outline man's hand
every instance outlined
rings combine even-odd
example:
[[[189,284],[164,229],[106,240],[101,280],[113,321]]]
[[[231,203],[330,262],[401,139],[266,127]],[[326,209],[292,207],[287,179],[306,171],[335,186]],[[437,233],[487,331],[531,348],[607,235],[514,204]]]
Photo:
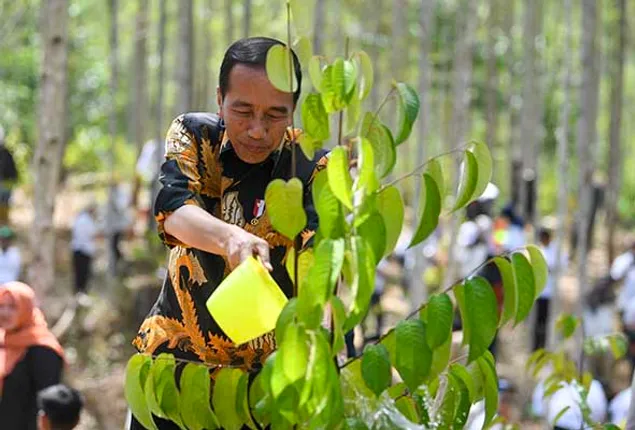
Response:
[[[263,264],[269,271],[273,270],[270,262],[269,251],[269,244],[264,240],[246,231],[239,227],[233,225],[228,227],[232,229],[224,247],[226,256],[232,270],[241,263],[252,256],[258,256]]]

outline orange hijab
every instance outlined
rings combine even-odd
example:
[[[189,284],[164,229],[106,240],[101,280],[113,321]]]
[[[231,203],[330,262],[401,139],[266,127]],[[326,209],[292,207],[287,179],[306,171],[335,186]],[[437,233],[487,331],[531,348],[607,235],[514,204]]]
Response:
[[[7,332],[0,330],[0,334],[4,334],[4,340],[0,345],[0,392],[1,394],[4,380],[13,370],[17,364],[25,355],[29,347],[36,346],[45,346],[56,352],[60,357],[64,358],[63,349],[55,337],[49,330],[42,312],[35,305],[35,294],[31,287],[21,282],[11,282],[0,285],[0,296],[7,294],[11,295],[16,305],[18,322],[15,329]]]

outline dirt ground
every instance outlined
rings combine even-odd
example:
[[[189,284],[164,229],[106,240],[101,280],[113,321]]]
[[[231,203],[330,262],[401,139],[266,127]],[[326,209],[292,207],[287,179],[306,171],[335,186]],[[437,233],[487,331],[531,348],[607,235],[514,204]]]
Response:
[[[105,429],[121,429],[125,420],[126,406],[123,394],[123,381],[126,361],[134,352],[130,342],[141,319],[156,296],[161,282],[149,257],[144,252],[145,242],[138,238],[124,242],[125,258],[128,262],[123,276],[110,283],[105,275],[106,261],[104,244],[100,243],[95,273],[90,286],[91,306],[75,306],[70,269],[69,229],[73,217],[86,202],[94,199],[95,193],[71,190],[59,195],[55,223],[59,233],[56,288],[41,303],[51,327],[58,325],[64,313],[68,316],[75,309],[74,321],[61,337],[68,359],[67,380],[85,394],[87,405],[79,430]],[[516,408],[519,418],[526,409],[534,385],[524,370],[529,353],[529,322],[512,329],[503,329],[499,335],[500,351],[498,373],[513,382],[518,389]],[[12,224],[17,231],[25,265],[29,265],[28,234],[32,213],[28,197],[21,189],[15,195],[11,218]],[[412,307],[402,288],[397,285],[390,285],[381,299],[381,306],[386,315],[386,326],[390,327],[410,311]],[[575,266],[571,266],[562,279],[559,288],[566,311],[578,300],[578,287],[574,274]],[[591,279],[608,271],[600,233],[595,248],[590,254],[589,270]],[[525,422],[521,428],[533,428],[533,424]]]

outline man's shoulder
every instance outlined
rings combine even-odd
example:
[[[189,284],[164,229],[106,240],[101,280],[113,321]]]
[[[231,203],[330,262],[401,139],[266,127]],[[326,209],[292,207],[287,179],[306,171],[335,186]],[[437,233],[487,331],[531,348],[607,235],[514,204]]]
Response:
[[[190,132],[199,137],[207,138],[211,140],[216,140],[220,138],[221,128],[222,130],[220,117],[216,114],[208,112],[190,112],[178,116],[175,120],[175,122],[179,122]]]

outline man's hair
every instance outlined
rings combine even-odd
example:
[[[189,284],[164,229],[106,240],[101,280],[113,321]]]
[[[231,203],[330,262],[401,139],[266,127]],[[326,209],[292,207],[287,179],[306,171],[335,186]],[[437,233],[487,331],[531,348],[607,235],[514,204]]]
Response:
[[[552,231],[546,228],[541,228],[538,233],[539,239],[542,242],[550,242],[552,238]]]
[[[81,395],[77,390],[62,384],[51,386],[40,391],[37,396],[37,402],[39,410],[43,412],[47,417],[51,425],[51,428],[55,430],[71,430],[78,424],[81,410],[83,406],[83,400]]]
[[[229,88],[229,74],[236,64],[243,64],[252,67],[265,69],[268,50],[273,46],[278,45],[287,46],[282,42],[273,38],[261,37],[242,38],[234,43],[226,50],[220,69],[219,84],[222,99],[224,98]],[[294,67],[294,71],[298,86],[293,95],[294,104],[296,104],[300,96],[301,89],[302,75],[300,63],[294,51],[292,51]]]

